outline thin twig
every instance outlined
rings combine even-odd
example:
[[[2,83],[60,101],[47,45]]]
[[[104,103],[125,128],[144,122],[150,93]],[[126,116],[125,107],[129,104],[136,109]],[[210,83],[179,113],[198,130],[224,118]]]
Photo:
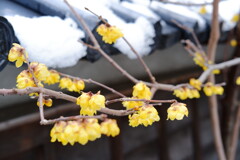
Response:
[[[54,97],[58,99],[61,99],[66,100],[70,102],[76,103],[77,99],[76,97],[65,94],[61,92],[59,92],[44,88],[32,87],[28,87],[24,89],[0,89],[0,95],[26,95],[32,93],[38,93],[42,92],[44,94]],[[117,110],[106,108],[102,108],[102,109],[98,111],[107,114],[118,116],[125,116],[134,113],[134,111],[130,110]]]
[[[209,68],[202,73],[198,79],[198,80],[202,82],[206,81],[207,77],[211,74],[213,70],[218,69],[223,69],[236,65],[240,64],[240,58],[237,58],[224,62],[218,64],[210,65],[209,64]]]
[[[179,23],[175,20],[171,20],[172,22],[180,28],[188,32],[190,32],[193,37],[193,38],[196,43],[198,48],[203,51],[203,48],[198,39],[193,29],[183,25]]]
[[[131,75],[125,70],[120,66],[109,56],[102,50],[98,42],[93,34],[82,17],[77,13],[73,7],[69,4],[67,0],[65,0],[63,1],[67,4],[71,11],[77,19],[81,24],[83,28],[86,32],[91,40],[93,42],[94,46],[99,53],[105,58],[118,70],[125,76],[130,80],[135,83],[139,82],[138,81],[136,78]]]
[[[64,116],[54,119],[50,119],[46,120],[40,124],[44,125],[48,125],[53,124],[60,121],[69,121],[83,119],[92,118],[96,119],[103,120],[108,117],[106,116],[108,115],[102,114],[101,115],[91,116],[85,116],[79,115],[75,116],[63,117]]]
[[[120,98],[118,99],[117,99],[106,101],[107,106],[109,104],[110,104],[118,102],[129,101],[139,101],[151,103],[175,103],[178,101],[174,99],[170,100],[152,100],[142,99],[138,99],[124,98]]]
[[[116,94],[121,97],[126,97],[126,96],[112,88],[101,83],[93,80],[91,79],[85,79],[73,76],[63,73],[56,71],[57,72],[62,76],[72,78],[70,79],[82,80],[87,83],[91,83],[97,85],[110,91],[115,94]]]
[[[157,83],[155,78],[149,68],[143,60],[141,56],[139,54],[129,42],[124,36],[123,39],[130,48],[132,51],[137,57],[140,62],[144,68],[149,77],[152,82],[153,83]]]

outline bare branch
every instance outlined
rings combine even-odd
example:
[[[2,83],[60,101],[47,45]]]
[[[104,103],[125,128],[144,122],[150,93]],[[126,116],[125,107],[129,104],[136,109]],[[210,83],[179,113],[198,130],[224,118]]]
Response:
[[[41,121],[41,125],[48,125],[53,124],[60,121],[70,121],[82,119],[92,118],[97,119],[103,120],[108,117],[106,116],[108,115],[103,114],[99,115],[93,116],[83,116],[79,115],[75,116],[63,117],[58,117],[60,118],[46,120],[42,122]]]
[[[28,94],[37,92],[38,93],[42,92],[44,94],[54,97],[58,99],[61,99],[66,100],[70,102],[76,103],[77,99],[76,97],[65,94],[61,92],[59,92],[44,88],[32,87],[28,87],[24,89],[0,89],[0,95],[26,95]],[[99,111],[106,114],[108,114],[118,116],[125,116],[134,113],[134,111],[130,110],[116,110],[107,108],[103,108]]]
[[[197,79],[202,82],[206,81],[206,80],[210,74],[211,74],[213,70],[218,69],[222,69],[230,67],[236,65],[240,64],[240,58],[236,58],[228,61],[213,65],[209,65],[209,68],[203,72],[199,78]]]

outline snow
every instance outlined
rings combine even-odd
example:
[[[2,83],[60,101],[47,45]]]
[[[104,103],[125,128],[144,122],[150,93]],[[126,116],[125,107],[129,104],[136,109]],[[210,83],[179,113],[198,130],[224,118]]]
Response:
[[[84,36],[83,32],[77,28],[77,24],[73,20],[68,18],[64,20],[60,19],[59,17],[55,17],[45,16],[33,18],[29,18],[21,16],[5,16],[10,21],[14,28],[16,34],[22,46],[25,47],[29,55],[29,61],[35,61],[46,64],[49,67],[60,68],[73,66],[77,63],[79,59],[86,55],[86,47],[77,41]]]
[[[141,56],[147,55],[150,53],[151,49],[150,45],[154,43],[153,39],[155,35],[155,32],[152,24],[146,19],[142,17],[140,17],[134,22],[136,23],[128,23],[127,25],[123,26],[122,31],[123,32],[125,37],[130,43],[133,47],[139,54]],[[134,59],[136,58],[136,56],[131,50],[129,46],[125,43],[123,39],[119,39],[114,45],[114,47],[118,48],[121,52],[129,57],[129,58]]]
[[[120,4],[113,0],[106,2],[108,0],[93,1],[95,0],[81,0],[83,1],[69,0],[70,4],[79,9],[84,10],[85,7],[89,8],[90,10],[108,20],[108,21],[111,25],[116,26],[121,29],[125,37],[139,54],[141,56],[147,55],[150,53],[151,49],[150,45],[154,43],[153,39],[155,36],[155,32],[153,26],[146,18],[140,17],[136,19],[135,23],[127,23],[122,19],[115,14],[108,8],[112,5],[118,5]],[[124,39],[119,39],[114,46],[115,47],[122,53],[126,55],[130,58],[136,58],[136,56],[135,55],[123,40]]]

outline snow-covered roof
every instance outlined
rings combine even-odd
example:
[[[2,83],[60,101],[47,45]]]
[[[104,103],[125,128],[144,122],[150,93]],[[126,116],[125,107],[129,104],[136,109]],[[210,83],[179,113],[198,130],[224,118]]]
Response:
[[[212,5],[203,6],[199,5],[187,6],[163,3],[158,1],[146,0],[125,0],[121,1],[117,0],[69,0],[69,2],[86,21],[90,28],[95,33],[103,48],[108,54],[122,53],[126,55],[130,58],[136,58],[132,51],[121,38],[114,45],[105,44],[101,41],[101,37],[96,33],[95,29],[99,22],[98,18],[84,9],[86,7],[105,18],[112,25],[114,25],[121,29],[127,39],[138,52],[142,56],[148,55],[157,49],[163,49],[171,46],[185,38],[192,38],[190,34],[176,26],[172,21],[175,21],[194,30],[202,43],[206,42],[208,38],[211,19]],[[31,61],[37,61],[45,64],[50,67],[59,68],[67,67],[75,65],[81,59],[86,59],[92,61],[97,60],[100,56],[96,51],[89,49],[77,41],[81,39],[88,43],[91,42],[76,20],[72,15],[69,9],[62,0],[33,0],[29,1],[23,0],[15,0],[11,1],[0,1],[0,16],[4,16],[12,25],[15,31],[16,36],[23,47],[27,49]],[[225,0],[220,2],[219,7],[219,13],[221,24],[221,31],[227,33],[235,27],[236,23],[233,19],[234,16],[239,14],[240,8],[240,0]],[[208,0],[174,0],[188,3],[198,3],[212,2]],[[204,14],[202,11],[204,8]]]

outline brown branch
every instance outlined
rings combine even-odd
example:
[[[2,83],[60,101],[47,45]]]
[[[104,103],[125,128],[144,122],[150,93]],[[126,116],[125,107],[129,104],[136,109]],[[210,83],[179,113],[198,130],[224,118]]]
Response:
[[[46,121],[45,116],[44,118],[44,113],[43,100],[43,94],[41,91],[39,94],[39,99],[38,100],[40,105],[39,108],[40,120],[40,124],[44,124]]]
[[[188,32],[190,32],[193,37],[193,38],[196,43],[198,48],[203,51],[203,48],[198,39],[193,29],[183,25],[179,23],[175,20],[171,20],[172,22],[180,28]]]
[[[48,125],[53,124],[60,121],[69,121],[82,119],[93,118],[103,120],[108,117],[106,116],[108,115],[102,114],[101,115],[91,116],[83,116],[79,115],[75,116],[63,117],[62,116],[58,118],[54,119],[50,119],[46,120],[45,121],[40,124],[42,125]]]
[[[228,155],[228,160],[235,160],[237,147],[238,141],[239,132],[240,116],[240,105],[239,103],[237,110],[237,112],[234,125],[232,133],[229,147],[228,152],[230,152],[226,155]]]
[[[106,59],[118,70],[125,76],[130,80],[135,83],[138,83],[139,82],[136,78],[131,75],[125,70],[120,66],[109,56],[102,50],[98,42],[93,34],[82,17],[77,13],[73,7],[69,4],[67,0],[64,0],[64,1],[70,9],[71,11],[77,19],[81,24],[83,28],[86,32],[90,38],[94,45],[94,46],[99,53]]]
[[[142,99],[138,99],[124,98],[120,98],[118,99],[117,99],[106,101],[107,106],[109,104],[110,104],[118,102],[129,101],[139,101],[151,103],[174,103],[178,101],[174,99],[170,100],[152,100]]]
[[[121,97],[126,97],[126,96],[112,88],[105,85],[99,82],[95,81],[91,79],[85,79],[73,76],[66,74],[56,71],[57,72],[62,76],[72,78],[70,79],[82,80],[87,83],[91,83],[99,86],[108,90],[117,95]]]
[[[237,58],[224,62],[218,64],[210,65],[209,64],[209,68],[202,73],[198,79],[199,81],[204,82],[212,72],[213,70],[218,69],[223,69],[236,65],[240,64],[240,58]]]
[[[28,87],[24,89],[0,89],[0,95],[26,95],[28,94],[37,92],[38,93],[42,92],[44,94],[54,97],[58,99],[61,99],[66,100],[70,102],[76,103],[77,98],[73,96],[68,95],[61,92],[59,92],[44,88],[32,87]],[[125,116],[133,113],[135,111],[129,110],[117,110],[106,108],[102,108],[102,109],[98,111],[107,114],[118,116]]]
[[[212,95],[214,96],[209,97],[209,105],[211,118],[213,133],[214,140],[215,146],[219,160],[226,160],[226,155],[224,150],[222,138],[221,134],[219,118],[218,111],[218,106],[217,99],[216,95]],[[211,27],[211,31],[209,40],[208,45],[207,54],[208,52],[208,59],[214,63],[216,54],[216,49],[219,37],[220,32],[219,31],[218,12],[218,8],[219,0],[214,0],[213,5],[213,9]],[[215,82],[215,78],[213,74],[211,74],[208,80],[214,84]]]
[[[132,51],[137,57],[140,62],[144,68],[149,77],[152,82],[152,83],[156,83],[156,80],[149,68],[143,60],[141,56],[139,54],[133,47],[125,37],[123,37],[123,39],[130,48]]]

